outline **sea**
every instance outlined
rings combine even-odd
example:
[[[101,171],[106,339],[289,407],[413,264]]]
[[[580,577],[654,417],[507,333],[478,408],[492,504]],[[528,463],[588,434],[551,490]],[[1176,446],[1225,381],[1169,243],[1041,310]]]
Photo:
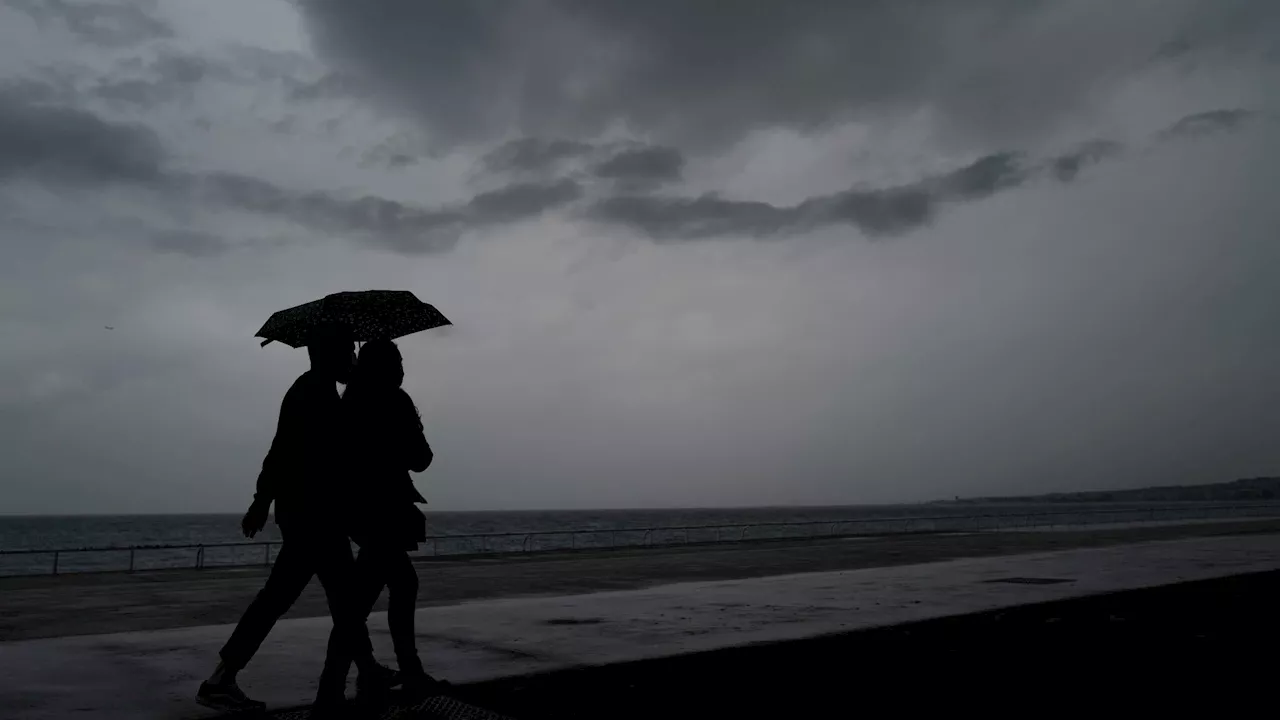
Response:
[[[1203,503],[1123,504],[1009,503],[981,504],[959,503],[904,505],[746,508],[426,512],[429,539],[420,554],[447,555],[791,537],[840,533],[874,534],[911,531],[962,531],[1008,529],[1022,526],[1055,527],[1267,515],[1280,515],[1280,504]],[[250,542],[239,533],[239,515],[185,515],[0,516],[0,575],[13,575],[263,564],[272,561],[281,538],[274,523]]]

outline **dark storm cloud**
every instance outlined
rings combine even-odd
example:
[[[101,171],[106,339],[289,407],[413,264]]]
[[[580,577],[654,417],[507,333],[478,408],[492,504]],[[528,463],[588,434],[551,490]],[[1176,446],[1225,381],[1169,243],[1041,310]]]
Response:
[[[360,166],[365,167],[379,167],[391,170],[399,170],[418,163],[423,155],[423,149],[412,136],[402,133],[391,136],[364,150],[360,155]]]
[[[481,161],[482,166],[489,172],[500,173],[521,173],[540,174],[555,171],[564,161],[589,155],[594,149],[591,144],[563,139],[546,139],[534,137],[526,137],[507,142],[486,154]]]
[[[95,182],[127,182],[159,189],[174,200],[209,204],[288,220],[320,231],[351,235],[361,241],[403,253],[439,252],[453,247],[466,230],[492,225],[518,222],[573,205],[585,197],[588,189],[575,180],[519,182],[478,194],[463,204],[430,208],[374,196],[346,197],[323,191],[297,191],[264,179],[231,173],[188,173],[163,168],[164,152],[153,134],[141,127],[109,122],[80,110],[47,106],[0,97],[0,177],[21,174]],[[951,171],[896,186],[880,188],[857,187],[784,206],[759,201],[730,199],[711,194],[694,197],[627,192],[599,197],[585,207],[587,218],[631,228],[659,241],[731,236],[781,238],[835,225],[852,225],[871,238],[900,235],[930,223],[947,203],[976,202],[1022,185],[1045,172],[1066,183],[1084,168],[1115,156],[1120,146],[1109,141],[1091,141],[1066,154],[1034,163],[1018,152],[992,153]],[[682,164],[682,155],[663,147],[631,147],[616,153],[593,168],[597,178],[634,180],[670,178]],[[541,168],[547,158],[591,151],[588,144],[560,145],[522,142],[505,146],[505,167]],[[1241,120],[1243,111],[1200,113],[1177,122],[1169,132],[1207,127],[1232,127]],[[202,238],[174,236],[159,239],[159,249],[208,255],[216,248]],[[492,154],[481,162],[492,167]]]
[[[75,182],[150,182],[158,178],[165,153],[155,134],[143,126],[104,120],[90,113],[72,108],[48,106],[32,102],[28,91],[25,97],[12,95],[0,90],[0,179],[22,175],[29,175]]]
[[[172,176],[167,184],[181,195],[198,201],[264,215],[285,218],[306,227],[338,234],[353,234],[356,239],[387,249],[408,254],[439,252],[452,248],[465,231],[482,226],[518,222],[568,204],[580,196],[582,188],[568,180],[549,184],[521,183],[477,195],[464,205],[426,208],[374,196],[348,198],[325,192],[296,192],[262,179],[232,173],[212,173],[200,175]]]
[[[199,83],[207,79],[233,81],[241,79],[230,67],[207,58],[170,51],[163,51],[153,61],[145,62],[134,60],[122,63],[118,69],[120,76],[101,81],[92,88],[92,92],[103,99],[131,104],[146,108],[184,97]]]
[[[316,49],[341,73],[362,79],[360,88],[387,105],[415,114],[442,143],[492,140],[514,129],[524,134],[594,137],[615,124],[688,150],[726,146],[759,127],[783,126],[805,131],[844,119],[929,110],[948,134],[981,140],[984,148],[1027,143],[1067,121],[1103,89],[1145,70],[1168,43],[1188,36],[1196,50],[1249,41],[1258,47],[1270,41],[1254,27],[1276,27],[1280,4],[1232,1],[1180,0],[1169,3],[1097,3],[1092,12],[1073,4],[1017,0],[962,0],[932,3],[820,0],[742,4],[717,0],[514,0],[507,2],[433,3],[392,0],[301,0]]]
[[[439,252],[453,247],[461,233],[470,228],[523,220],[570,203],[582,195],[582,188],[570,179],[547,183],[518,183],[481,194],[456,207],[425,208],[376,196],[346,197],[324,191],[301,191],[283,187],[266,179],[226,172],[204,173],[178,171],[166,166],[164,149],[154,133],[142,126],[111,122],[80,109],[44,105],[31,100],[42,96],[32,85],[12,94],[0,93],[0,180],[23,177],[56,184],[126,184],[156,191],[170,203],[192,202],[281,218],[320,231],[353,235],[358,240],[404,253]],[[162,233],[153,238],[156,249],[205,257],[221,251],[215,240],[198,234]]]
[[[592,205],[587,214],[595,220],[629,227],[657,240],[692,239],[726,236],[764,237],[795,230],[802,215],[802,207],[781,207],[762,202],[725,199],[714,195],[705,195],[694,198],[640,195],[629,195],[603,199]]]
[[[604,199],[594,204],[587,213],[594,219],[628,226],[659,240],[692,239],[737,235],[756,237],[788,236],[826,226],[851,224],[869,236],[890,236],[905,233],[931,221],[942,203],[980,200],[1025,183],[1035,171],[1015,152],[988,155],[953,171],[900,186],[879,189],[853,188],[837,193],[809,198],[795,205],[779,206],[763,202],[730,200],[711,195],[692,198],[630,195]]]
[[[108,122],[84,111],[19,102],[4,102],[0,96],[0,174],[10,176],[22,173],[100,183],[125,182],[157,188],[176,200],[188,200],[286,219],[311,228],[356,236],[374,244],[407,253],[442,251],[452,247],[464,230],[492,224],[517,222],[572,204],[584,196],[584,188],[577,181],[520,182],[479,194],[461,206],[430,209],[372,196],[348,198],[321,191],[302,192],[284,188],[268,180],[232,173],[186,173],[164,169],[164,152],[154,135],[142,127]],[[990,155],[954,171],[896,188],[849,191],[810,199],[791,207],[705,196],[696,198],[623,196],[603,199],[588,210],[592,217],[638,229],[656,239],[694,238],[727,235],[764,236],[799,233],[818,226],[842,223],[853,224],[871,236],[902,233],[931,220],[939,202],[977,200],[1023,183],[1029,174],[1018,154]],[[606,174],[633,178],[662,165],[643,152],[613,156],[631,158]],[[201,238],[175,235],[160,239],[160,248],[207,255],[215,247]]]
[[[1223,109],[1192,114],[1182,118],[1163,131],[1162,138],[1169,139],[1198,137],[1217,132],[1236,130],[1249,120],[1253,118],[1255,114],[1249,109]]]
[[[1114,157],[1122,151],[1121,145],[1113,141],[1103,140],[1095,140],[1081,145],[1073,151],[1060,155],[1052,160],[1049,165],[1049,169],[1057,179],[1063,182],[1069,182],[1075,179],[1084,168]]]
[[[417,163],[420,159],[413,154],[391,150],[383,147],[376,147],[362,154],[360,162],[361,167],[380,167],[390,170],[397,170],[409,167]],[[291,123],[288,128],[277,129],[278,132],[289,132],[292,127]]]
[[[160,81],[182,84],[194,84],[211,75],[217,74],[225,77],[226,73],[216,64],[207,59],[192,55],[170,52],[166,52],[159,55],[150,68]]]
[[[93,90],[94,94],[106,100],[120,102],[142,106],[152,106],[172,98],[172,90],[151,81],[139,80],[121,80],[100,83]]]
[[[477,223],[512,222],[535,216],[577,200],[582,196],[583,189],[577,182],[566,179],[551,183],[516,183],[500,189],[479,194],[472,198],[466,206],[472,217]]]
[[[937,198],[950,200],[978,200],[1021,184],[1027,179],[1029,171],[1021,154],[1007,152],[994,154],[984,157],[971,164],[926,182]]]
[[[727,137],[762,124],[809,125],[862,102],[883,99],[920,85],[933,56],[924,40],[930,36],[909,17],[885,4],[823,2],[755,3],[748,8],[696,0],[562,0],[464,3],[346,2],[342,0],[310,0],[303,3],[318,50],[343,71],[361,75],[383,98],[417,112],[437,134],[451,141],[484,140],[501,134],[512,125],[534,136],[558,129],[593,136],[616,120],[641,130],[659,129],[674,122],[698,138]]]
[[[227,49],[234,65],[245,68],[257,80],[267,82],[279,81],[287,79],[295,81],[288,88],[296,88],[300,83],[296,79],[314,69],[314,61],[304,54],[296,51],[283,51],[248,45],[234,45]]]
[[[34,77],[14,78],[0,81],[0,105],[7,104],[66,104],[76,97],[76,88],[74,80],[64,74],[54,73],[43,73],[49,77],[39,79]]]
[[[367,86],[358,78],[347,73],[332,72],[312,81],[301,81],[294,78],[286,78],[289,88],[289,95],[293,100],[306,101],[368,97]]]
[[[869,236],[884,237],[899,235],[926,224],[934,218],[940,195],[929,191],[918,184],[879,190],[850,190],[830,196],[807,200],[797,209],[808,218],[811,225],[849,224],[856,227]]]
[[[167,184],[169,191],[197,201],[269,216],[280,217],[317,230],[342,234],[351,233],[371,244],[408,253],[423,253],[447,250],[455,244],[467,218],[457,211],[425,209],[374,196],[347,198],[323,192],[299,192],[284,188],[266,180],[233,173],[173,175]]]
[[[66,0],[4,0],[5,4],[26,13],[42,27],[51,22],[60,24],[86,42],[108,47],[121,47],[134,45],[144,41],[173,36],[172,27],[148,10],[154,10],[154,3],[140,0],[73,2]]]
[[[643,146],[624,149],[596,165],[592,171],[595,176],[603,179],[643,183],[659,183],[676,181],[681,178],[685,162],[682,153],[676,148],[664,146]]]
[[[174,253],[197,258],[214,257],[224,254],[229,246],[225,239],[213,234],[198,231],[178,229],[152,231],[149,237],[152,247],[161,253]]]
[[[1279,59],[1275,39],[1280,31],[1280,13],[1274,3],[1251,0],[1202,0],[1198,2],[1183,2],[1182,21],[1173,35],[1158,48],[1156,58],[1174,60],[1195,60],[1198,52],[1219,49],[1236,56],[1251,55],[1266,57],[1273,61]]]

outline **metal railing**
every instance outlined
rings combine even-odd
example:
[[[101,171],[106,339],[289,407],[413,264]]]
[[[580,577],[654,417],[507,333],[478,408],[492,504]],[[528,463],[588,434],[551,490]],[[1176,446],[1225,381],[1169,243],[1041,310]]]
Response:
[[[595,528],[440,535],[429,536],[416,557],[447,557],[601,549],[669,547],[679,545],[791,539],[849,537],[914,533],[1011,531],[1094,526],[1109,524],[1141,524],[1274,517],[1280,517],[1280,503],[1167,506],[1136,508],[1101,508],[1022,512],[1018,511],[790,521],[627,528]],[[0,550],[0,576],[188,568],[270,566],[281,541],[270,541],[109,547]]]

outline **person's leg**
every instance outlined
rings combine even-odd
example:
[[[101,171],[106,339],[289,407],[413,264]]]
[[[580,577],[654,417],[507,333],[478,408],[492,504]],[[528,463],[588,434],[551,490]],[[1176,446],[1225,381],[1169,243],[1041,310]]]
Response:
[[[220,656],[226,667],[234,673],[246,666],[276,622],[295,602],[311,579],[315,569],[305,549],[286,542],[281,548],[267,582],[246,610],[229,639],[220,652]]]
[[[306,551],[286,542],[282,547],[266,583],[246,610],[229,639],[220,652],[221,660],[211,677],[201,685],[196,699],[203,704],[222,709],[249,709],[263,704],[248,699],[236,684],[236,676],[250,661],[277,620],[291,607],[310,580],[313,569]]]
[[[372,646],[361,605],[362,584],[357,573],[349,542],[344,535],[326,539],[323,558],[318,564],[317,574],[324,588],[333,622],[329,640],[320,691],[322,695],[335,695],[344,689],[350,666],[354,660],[362,675],[369,673],[381,675],[383,670],[373,658]]]
[[[388,618],[390,632],[400,671],[407,676],[420,677],[424,672],[416,647],[415,623],[416,603],[419,587],[419,581],[416,570],[407,552],[400,550],[392,550],[387,553],[385,562],[386,580],[389,595]]]
[[[379,548],[366,543],[360,550],[355,562],[356,578],[353,594],[360,617],[365,621],[365,628],[367,633],[367,618],[386,584],[386,553]],[[404,682],[401,673],[376,663],[372,658],[372,649],[370,646],[370,669],[361,668],[357,683],[357,699],[364,704],[379,705],[384,699],[387,690]]]
[[[357,582],[355,586],[356,600],[361,615],[366,621],[382,591],[386,586],[386,554],[373,546],[362,546],[355,560]]]

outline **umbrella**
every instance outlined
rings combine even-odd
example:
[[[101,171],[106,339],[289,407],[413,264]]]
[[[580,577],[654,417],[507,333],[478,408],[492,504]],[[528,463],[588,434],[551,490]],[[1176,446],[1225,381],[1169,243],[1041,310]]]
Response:
[[[339,292],[314,301],[273,313],[255,336],[263,339],[263,346],[275,340],[295,348],[305,346],[311,330],[321,324],[338,324],[349,329],[355,341],[364,342],[376,339],[392,339],[452,323],[434,307],[421,301],[410,291],[369,290],[354,292]]]

